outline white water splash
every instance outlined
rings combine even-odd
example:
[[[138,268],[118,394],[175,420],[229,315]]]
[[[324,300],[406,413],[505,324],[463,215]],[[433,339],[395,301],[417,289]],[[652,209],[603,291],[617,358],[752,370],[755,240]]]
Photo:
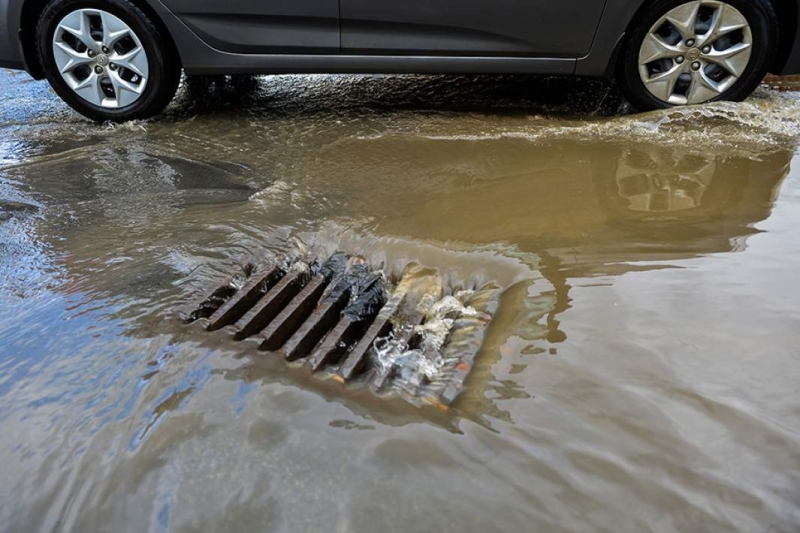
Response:
[[[387,336],[377,340],[375,346],[379,371],[389,371],[396,372],[398,376],[397,382],[404,388],[416,388],[426,382],[435,381],[449,362],[443,355],[443,348],[454,329],[459,318],[482,316],[480,312],[464,303],[473,291],[460,291],[454,295],[447,295],[436,301],[436,296],[430,294],[424,295],[417,308],[425,311],[425,320],[423,324],[415,326],[404,325],[395,325],[394,331]],[[413,343],[415,347],[411,348],[408,341],[402,339],[418,339]],[[409,328],[414,329],[409,336]]]
[[[417,122],[397,120],[391,129],[378,133],[359,136],[360,140],[377,140],[389,137],[406,137],[442,141],[470,141],[517,140],[531,142],[568,137],[575,140],[609,141],[632,140],[663,144],[679,144],[699,150],[718,148],[727,150],[768,145],[780,147],[796,143],[800,136],[800,92],[780,92],[762,88],[744,102],[719,102],[605,118],[568,119],[556,117],[531,116],[508,119],[491,124],[482,117],[461,117],[456,121],[446,116],[431,118],[422,128]]]

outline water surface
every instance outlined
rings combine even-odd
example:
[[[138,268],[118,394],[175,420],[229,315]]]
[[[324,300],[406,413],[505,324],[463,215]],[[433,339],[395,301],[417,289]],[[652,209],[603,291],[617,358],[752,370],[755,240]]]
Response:
[[[73,114],[41,83],[0,72],[0,258],[0,529],[7,531],[611,531],[797,531],[800,520],[800,284],[800,165],[794,161],[800,122],[798,95],[762,89],[747,101],[632,115],[606,83],[521,77],[315,76],[189,80],[163,118],[119,126],[93,125]],[[496,283],[504,292],[466,390],[450,412],[422,409],[320,381],[268,356],[245,353],[238,344],[184,324],[179,317],[240,264],[306,247],[358,253],[395,274],[413,261],[437,269],[451,286]]]

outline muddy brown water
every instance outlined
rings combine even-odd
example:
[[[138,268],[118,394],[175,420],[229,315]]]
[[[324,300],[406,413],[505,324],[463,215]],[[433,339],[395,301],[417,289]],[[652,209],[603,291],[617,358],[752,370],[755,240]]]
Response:
[[[42,83],[0,72],[0,483],[0,531],[595,531],[628,532],[799,531],[800,521],[800,165],[793,159],[800,126],[799,95],[762,89],[745,103],[708,105],[680,111],[628,115],[613,89],[599,82],[513,77],[288,77],[190,81],[163,118],[116,127],[88,124],[61,105]],[[439,270],[450,286],[495,283],[504,292],[465,392],[448,413],[388,400],[311,377],[273,358],[243,354],[235,343],[182,324],[178,316],[250,256],[275,255],[300,247],[357,252],[394,274],[413,261]]]

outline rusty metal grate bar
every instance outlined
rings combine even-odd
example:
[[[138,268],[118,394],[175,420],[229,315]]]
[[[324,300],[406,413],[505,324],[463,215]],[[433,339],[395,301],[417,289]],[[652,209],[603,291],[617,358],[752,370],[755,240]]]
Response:
[[[453,401],[461,390],[480,344],[471,343],[463,354],[445,344],[435,349],[421,346],[423,335],[420,330],[430,318],[431,302],[443,297],[441,283],[432,283],[428,273],[424,283],[415,283],[407,273],[393,286],[381,272],[370,269],[364,259],[338,252],[322,263],[312,256],[294,262],[283,260],[254,272],[249,268],[245,269],[246,280],[238,290],[233,282],[218,288],[187,316],[187,322],[203,321],[207,331],[226,330],[236,340],[251,339],[256,341],[261,352],[272,352],[290,361],[300,361],[311,370],[342,382],[362,382],[378,394],[393,389],[408,399],[412,397],[447,405]],[[401,383],[407,353],[428,358],[432,361],[444,361],[442,374],[433,379],[426,375],[410,383]],[[403,350],[404,358],[387,362],[379,352],[378,344],[389,342]],[[488,317],[478,323],[485,328]]]
[[[213,331],[235,322],[249,309],[253,306],[262,295],[278,280],[286,273],[279,267],[275,266],[264,274],[251,277],[245,286],[234,294],[232,298],[215,311],[209,318],[208,330]]]
[[[307,265],[301,263],[299,267],[288,273],[271,289],[267,291],[266,295],[241,317],[233,326],[235,340],[240,340],[257,333],[271,322],[276,317],[283,307],[305,284],[308,278]]]
[[[296,332],[282,347],[281,352],[287,360],[293,361],[308,355],[328,331],[332,329],[339,321],[341,312],[345,307],[350,295],[350,291],[343,291],[331,301],[323,302],[314,310],[307,320],[303,322]]]
[[[328,279],[325,275],[317,274],[267,327],[257,337],[262,341],[260,349],[274,351],[280,349],[289,338],[309,316],[316,306],[326,287]]]

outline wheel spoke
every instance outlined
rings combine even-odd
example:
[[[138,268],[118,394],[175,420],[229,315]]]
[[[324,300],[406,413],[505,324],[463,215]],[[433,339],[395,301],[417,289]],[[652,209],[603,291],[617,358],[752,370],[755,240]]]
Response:
[[[669,58],[673,58],[679,55],[681,51],[678,47],[670,45],[661,40],[656,34],[649,33],[645,38],[640,50],[639,59],[640,65],[645,65],[659,59]]]
[[[645,81],[645,83],[652,94],[664,101],[668,101],[672,95],[678,79],[685,71],[685,66],[676,64],[668,71],[654,75]]]
[[[55,42],[54,44],[55,60],[60,72],[64,74],[71,71],[76,67],[87,64],[92,63],[93,59],[89,57],[86,52],[80,53],[65,43],[61,42]]]
[[[76,11],[64,18],[57,28],[56,37],[60,37],[57,30],[62,30],[68,32],[89,49],[95,49],[98,45],[93,39],[90,32],[90,26],[84,11]]]
[[[100,16],[102,24],[102,43],[107,49],[111,50],[120,39],[131,33],[130,28],[118,18],[104,12],[100,12]]]
[[[714,81],[708,77],[702,69],[693,73],[691,85],[687,94],[687,99],[689,104],[702,103],[718,96],[724,91],[719,83]]]
[[[747,27],[747,22],[741,13],[726,4],[721,3],[714,13],[709,30],[699,38],[699,46],[707,44],[712,44],[720,37],[733,31],[740,30]]]
[[[734,45],[724,50],[716,50],[712,49],[710,53],[706,55],[708,61],[718,64],[731,74],[737,77],[742,75],[749,62],[751,54],[751,45],[743,42]]]
[[[148,63],[143,48],[140,46],[122,55],[114,54],[111,55],[110,60],[118,66],[123,67],[143,78],[148,77]]]
[[[684,40],[695,38],[695,29],[698,13],[701,5],[700,2],[690,2],[671,10],[665,18],[668,21],[678,30]]]
[[[143,89],[143,84],[137,85],[129,82],[123,79],[115,72],[111,72],[109,78],[115,93],[117,103],[118,107],[123,107],[137,100]]]
[[[96,73],[92,72],[87,78],[82,81],[75,83],[72,87],[74,91],[93,104],[100,106],[106,98],[101,86],[100,77]]]

